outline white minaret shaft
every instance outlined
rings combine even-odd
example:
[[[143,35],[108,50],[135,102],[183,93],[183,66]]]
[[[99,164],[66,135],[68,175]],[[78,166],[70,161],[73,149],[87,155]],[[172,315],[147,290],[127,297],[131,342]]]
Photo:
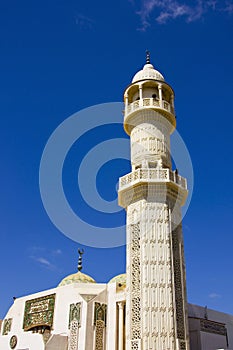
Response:
[[[131,158],[132,172],[120,178],[119,193],[119,204],[127,210],[127,287],[126,310],[126,350],[189,350],[187,315],[186,286],[181,219],[181,207],[185,202],[187,194],[186,180],[171,169],[170,142],[170,135],[176,127],[176,121],[174,111],[174,94],[172,89],[164,80],[163,76],[149,63],[149,55],[147,55],[147,63],[134,77],[132,82],[127,88],[124,95],[125,107],[124,127],[131,140]]]

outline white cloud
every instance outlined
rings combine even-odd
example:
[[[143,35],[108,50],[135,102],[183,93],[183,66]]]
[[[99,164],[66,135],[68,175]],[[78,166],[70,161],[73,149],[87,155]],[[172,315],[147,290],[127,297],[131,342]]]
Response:
[[[214,293],[210,293],[209,296],[209,298],[214,299],[222,298],[221,297],[221,295],[213,292]]]
[[[232,13],[233,15],[233,2],[229,1],[227,1],[225,7],[221,10],[231,15]]]
[[[187,0],[149,0],[142,0],[140,10],[135,11],[140,17],[142,25],[143,26],[139,29],[144,31],[150,26],[151,16],[155,14],[155,19],[158,24],[164,24],[170,20],[174,20],[178,18],[182,18],[188,23],[196,21],[203,18],[204,14],[210,11],[226,12],[230,14],[233,13],[233,0],[227,0],[223,1],[217,0],[210,0],[206,1],[202,0],[195,0],[193,6],[187,4]],[[136,7],[136,3],[129,0],[134,7]]]
[[[62,253],[61,249],[56,249],[55,251],[54,249],[52,253],[55,255],[61,255]]]
[[[46,259],[42,257],[37,257],[39,258],[35,258],[35,260],[42,264],[47,266],[50,267],[53,265]]]
[[[207,7],[208,5],[211,9],[212,7],[212,10],[216,10],[217,0],[210,0],[208,1],[207,2]]]
[[[34,246],[27,249],[30,251],[29,256],[30,259],[32,259],[41,266],[50,270],[57,270],[57,258],[62,254],[62,250],[58,248],[50,251],[47,248],[39,246]]]
[[[168,6],[166,10],[162,10],[159,15],[158,17],[157,15],[156,21],[161,24],[165,23],[170,19],[175,19],[179,17],[186,17],[187,22],[191,22],[201,17],[203,11],[202,7],[198,8],[194,10],[190,8],[191,7],[185,5],[181,5],[176,2],[172,3],[169,0],[170,5]]]
[[[80,13],[81,14],[77,14],[75,19],[75,23],[82,29],[92,29],[94,25],[94,21],[89,17]]]
[[[34,260],[34,261],[38,263],[42,266],[45,267],[50,270],[54,270],[56,268],[54,264],[53,264],[46,258],[41,256],[37,257],[38,256],[31,255],[30,258]]]
[[[181,17],[185,18],[187,22],[191,22],[201,18],[204,12],[203,0],[197,0],[196,4],[192,7],[188,5],[177,0],[143,0],[141,9],[138,13],[141,19],[142,25],[142,30],[144,30],[150,25],[149,21],[152,13],[155,12],[156,17],[155,18],[158,24],[165,24],[168,20],[175,19]]]

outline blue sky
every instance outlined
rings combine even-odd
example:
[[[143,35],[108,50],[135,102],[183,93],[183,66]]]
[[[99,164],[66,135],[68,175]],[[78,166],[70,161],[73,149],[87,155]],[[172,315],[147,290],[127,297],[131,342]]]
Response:
[[[130,82],[136,71],[142,68],[145,60],[145,50],[150,49],[152,63],[163,73],[168,83],[174,88],[176,95],[177,128],[190,153],[194,170],[194,189],[191,203],[183,223],[187,272],[188,301],[233,314],[232,292],[233,202],[232,173],[233,133],[233,44],[233,1],[211,1],[153,0],[108,2],[57,0],[24,1],[2,0],[0,4],[0,36],[1,102],[0,106],[2,162],[1,173],[1,217],[0,274],[1,278],[0,299],[0,318],[3,318],[13,298],[56,286],[63,277],[77,270],[77,247],[85,247],[84,270],[99,282],[105,282],[125,269],[125,247],[103,249],[83,246],[69,239],[56,228],[50,220],[42,204],[39,186],[39,169],[42,152],[52,132],[68,117],[81,109],[97,104],[122,101],[123,90]],[[80,198],[77,187],[76,175],[79,158],[96,144],[114,136],[128,139],[121,129],[113,125],[88,134],[72,147],[64,165],[63,186],[70,204],[78,215]],[[98,173],[97,180],[98,191],[107,201],[116,198],[116,183],[119,176],[129,171],[129,164],[124,160],[115,160],[104,165]],[[104,227],[111,227],[111,216],[102,217],[94,214],[85,217]],[[115,226],[126,218],[122,211],[119,217],[112,219]]]

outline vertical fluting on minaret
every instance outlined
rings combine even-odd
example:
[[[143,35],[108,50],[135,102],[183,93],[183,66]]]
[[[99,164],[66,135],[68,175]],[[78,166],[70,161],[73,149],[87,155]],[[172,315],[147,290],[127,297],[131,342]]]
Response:
[[[124,95],[125,108],[124,127],[131,139],[131,160],[132,172],[119,179],[119,204],[127,210],[127,286],[126,309],[126,350],[189,350],[187,315],[186,284],[181,217],[181,207],[185,202],[187,194],[186,180],[179,175],[177,171],[172,171],[170,151],[170,135],[174,130],[176,126],[174,107],[174,94],[172,88],[165,82],[161,73],[155,70],[149,59],[149,53],[147,53],[147,61],[144,68],[135,75],[132,82],[127,88]]]

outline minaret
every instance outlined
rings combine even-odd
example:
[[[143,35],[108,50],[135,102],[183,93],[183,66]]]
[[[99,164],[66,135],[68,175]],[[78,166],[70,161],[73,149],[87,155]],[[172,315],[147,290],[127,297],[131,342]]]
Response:
[[[161,73],[156,70],[150,62],[150,55],[147,51],[146,65],[134,77],[131,84],[126,88],[124,95],[125,108],[124,117],[124,127],[131,140],[131,160],[132,172],[120,178],[119,185],[119,204],[127,210],[127,286],[126,309],[126,350],[189,350],[189,342],[187,316],[186,285],[181,216],[181,207],[185,202],[187,195],[187,188],[186,179],[180,176],[177,171],[172,171],[172,167],[170,151],[170,135],[176,127],[176,121],[174,109],[174,93],[172,89],[165,81]]]

